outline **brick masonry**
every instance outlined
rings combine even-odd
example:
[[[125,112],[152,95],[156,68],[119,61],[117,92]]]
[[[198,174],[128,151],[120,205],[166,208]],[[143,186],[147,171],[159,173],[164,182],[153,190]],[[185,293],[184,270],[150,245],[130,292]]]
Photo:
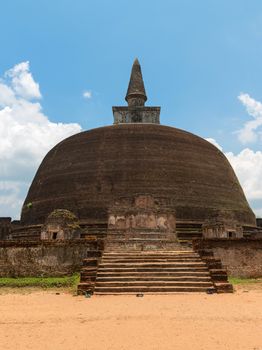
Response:
[[[0,241],[0,277],[37,276],[56,276],[67,275],[80,271],[84,259],[96,259],[100,254],[103,249],[101,241],[77,239],[76,240],[60,241]],[[213,252],[215,258],[221,259],[223,265],[227,268],[229,275],[237,277],[242,277],[251,278],[262,277],[262,239],[200,239],[194,241],[194,249],[197,251],[204,250]]]
[[[9,217],[0,217],[0,240],[6,240],[9,235],[11,231],[11,218]]]
[[[195,240],[193,244],[195,250],[212,250],[214,254],[215,258],[221,259],[223,266],[227,267],[228,274],[235,277],[252,278],[262,277],[262,239],[246,239],[211,239]]]
[[[89,257],[96,256],[99,249],[99,242],[95,241],[82,240],[61,241],[34,241],[0,241],[0,277],[12,277],[35,276],[58,276],[69,275],[80,271],[84,259]]]

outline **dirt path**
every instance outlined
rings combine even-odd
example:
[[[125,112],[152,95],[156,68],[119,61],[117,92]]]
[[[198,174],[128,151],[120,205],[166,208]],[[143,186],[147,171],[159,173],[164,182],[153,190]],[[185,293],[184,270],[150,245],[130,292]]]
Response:
[[[81,350],[121,350],[146,350],[169,350],[229,349],[262,350],[262,289],[243,287],[234,294],[220,295],[192,294],[187,295],[147,296],[140,298],[133,296],[114,296],[83,298],[64,293],[57,296],[54,291],[44,292],[34,292],[30,294],[6,294],[0,296],[0,349],[66,350],[70,349]]]

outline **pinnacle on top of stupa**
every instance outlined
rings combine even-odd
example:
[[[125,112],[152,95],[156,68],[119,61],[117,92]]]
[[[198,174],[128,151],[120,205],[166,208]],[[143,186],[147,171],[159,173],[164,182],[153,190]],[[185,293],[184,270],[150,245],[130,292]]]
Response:
[[[129,106],[144,106],[145,103],[147,99],[146,93],[143,80],[141,68],[140,64],[137,58],[136,58],[133,64],[129,83],[127,93],[125,98],[128,103]]]

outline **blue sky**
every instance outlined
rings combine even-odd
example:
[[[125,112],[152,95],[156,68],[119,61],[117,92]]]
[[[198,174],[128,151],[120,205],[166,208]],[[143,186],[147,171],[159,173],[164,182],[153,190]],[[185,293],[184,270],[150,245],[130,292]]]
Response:
[[[262,99],[262,1],[248,0],[206,0],[118,1],[61,0],[49,1],[9,0],[1,3],[0,35],[2,47],[0,59],[0,74],[6,86],[10,86],[6,79],[6,72],[22,62],[30,62],[28,73],[39,86],[39,94],[31,94],[29,100],[41,104],[41,110],[51,123],[78,123],[84,130],[112,123],[111,105],[123,105],[132,63],[136,56],[141,62],[148,98],[147,105],[161,105],[161,123],[190,131],[205,138],[213,138],[229,156],[253,207],[262,215],[262,189],[250,195],[259,182],[262,158],[261,151],[262,139],[260,118],[262,114],[259,103]],[[30,169],[24,169],[27,175],[22,189],[16,189],[21,202],[39,162],[40,155]],[[257,124],[250,139],[246,134],[245,124],[255,119]],[[2,186],[2,196],[8,196],[13,191]],[[0,182],[9,180],[2,174],[0,169]],[[90,91],[90,98],[83,98],[84,91]],[[256,179],[246,179],[251,170]],[[16,166],[13,160],[12,166],[13,172]],[[242,135],[236,132],[244,129]],[[9,104],[2,104],[3,109]],[[14,206],[13,213],[18,210]]]

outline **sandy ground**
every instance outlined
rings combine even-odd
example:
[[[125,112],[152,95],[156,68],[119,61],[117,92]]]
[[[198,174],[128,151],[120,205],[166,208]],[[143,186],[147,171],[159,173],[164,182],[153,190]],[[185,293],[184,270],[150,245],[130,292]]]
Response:
[[[141,349],[163,349],[202,350],[211,349],[239,349],[262,350],[262,288],[246,287],[239,288],[235,294],[217,295],[196,294],[147,296],[140,298],[133,296],[93,296],[92,298],[76,297],[64,292],[57,295],[55,291],[36,291],[29,293],[7,293],[0,295],[0,349],[66,350],[71,349],[79,350],[114,349],[132,350]]]

